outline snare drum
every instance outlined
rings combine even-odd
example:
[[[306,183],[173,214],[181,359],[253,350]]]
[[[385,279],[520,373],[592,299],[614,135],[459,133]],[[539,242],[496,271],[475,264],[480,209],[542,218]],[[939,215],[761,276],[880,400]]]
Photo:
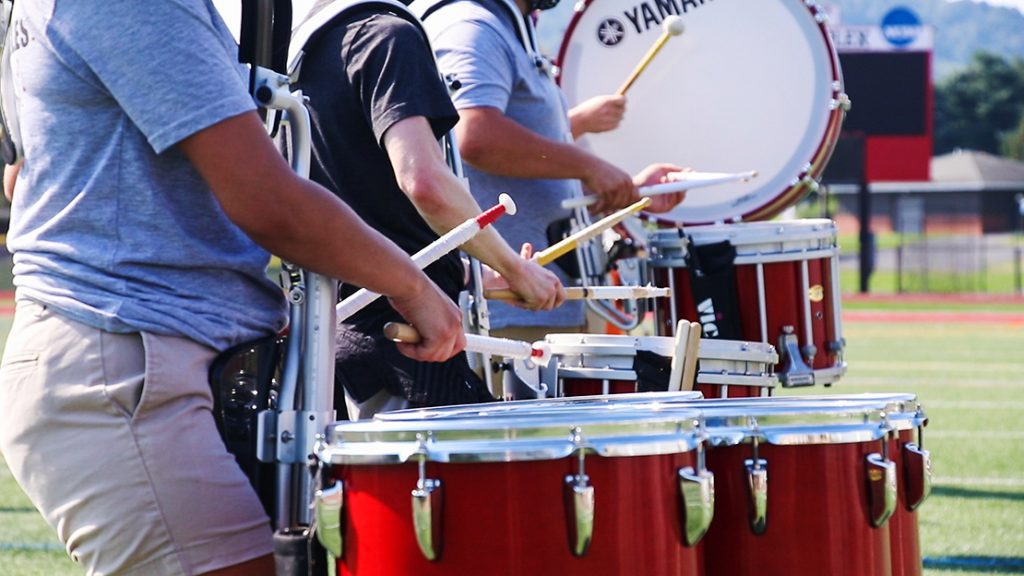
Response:
[[[735,249],[733,273],[734,293],[741,339],[777,345],[780,363],[775,369],[783,386],[797,386],[834,383],[845,373],[841,316],[841,305],[835,223],[824,218],[779,222],[762,222],[690,227],[685,229],[656,231],[650,238],[649,263],[656,285],[671,287],[672,297],[658,299],[655,314],[658,335],[671,335],[680,317],[702,322],[705,338],[714,338],[718,333],[713,302],[706,298],[695,298],[690,270],[691,254],[701,247],[728,241]]]
[[[679,15],[686,29],[683,34],[671,38],[629,90],[630,111],[615,131],[586,135],[580,143],[633,175],[652,162],[668,162],[710,172],[759,172],[752,181],[692,190],[682,204],[660,217],[682,225],[767,219],[794,204],[816,184],[836,144],[847,105],[838,58],[825,23],[826,17],[815,3],[798,0],[761,0],[754,2],[676,2],[617,0],[584,0],[569,25],[559,53],[560,83],[571,106],[594,96],[615,93],[662,33],[662,22],[668,15]]]
[[[661,414],[632,410],[590,409],[558,414],[533,413],[526,402],[519,409],[500,414],[332,424],[316,450],[327,486],[316,495],[318,537],[337,559],[338,574],[372,574],[381,576],[486,574],[491,575],[547,574],[586,575],[698,575],[700,558],[695,546],[709,526],[713,505],[712,477],[704,471],[697,412],[682,410]]]
[[[716,474],[716,517],[702,544],[708,576],[751,576],[765,574],[853,576],[890,575],[890,535],[887,520],[894,510],[897,486],[895,463],[888,457],[887,428],[880,412],[872,407],[823,403],[785,404],[769,399],[757,399],[720,405],[702,407],[711,446],[707,453],[708,468]]]
[[[661,336],[628,336],[593,334],[550,334],[544,339],[551,352],[551,360],[545,368],[521,362],[513,364],[516,375],[526,386],[513,387],[535,398],[537,390],[553,390],[555,396],[580,396],[662,391],[677,389],[678,384],[669,382],[675,339]],[[749,396],[768,396],[779,381],[772,371],[779,358],[773,347],[761,343],[702,339],[699,347],[695,388],[706,397]],[[687,388],[693,384],[682,383]]]

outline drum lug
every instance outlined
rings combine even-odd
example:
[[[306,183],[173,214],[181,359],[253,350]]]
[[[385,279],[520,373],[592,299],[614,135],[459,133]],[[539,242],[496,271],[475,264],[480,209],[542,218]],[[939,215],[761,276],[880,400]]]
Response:
[[[439,559],[442,549],[442,519],[443,497],[442,484],[441,480],[426,477],[426,455],[421,451],[419,458],[419,476],[415,489],[411,491],[413,524],[417,543],[426,560],[435,561]]]
[[[870,520],[872,527],[882,527],[895,510],[897,495],[897,481],[895,463],[879,453],[871,453],[866,458],[866,469],[868,485]]]
[[[704,469],[697,471],[688,466],[679,469],[677,475],[683,506],[683,529],[684,545],[693,546],[698,543],[708,530],[714,514],[714,474]]]
[[[902,460],[905,466],[904,477],[906,488],[906,506],[909,511],[913,511],[924,502],[931,493],[932,485],[932,465],[929,451],[919,447],[917,443],[905,443],[902,450]]]
[[[585,472],[584,464],[585,452],[583,448],[578,448],[578,473],[574,475],[566,475],[564,482],[564,495],[566,510],[569,545],[571,551],[574,556],[581,557],[587,554],[592,540],[595,508],[595,496],[594,487],[589,484],[589,477]],[[574,443],[580,444],[579,430],[574,430]]]
[[[344,504],[344,483],[338,479],[333,485],[317,490],[314,495],[315,503],[316,534],[319,541],[326,551],[336,558],[342,558],[344,547],[341,518]]]
[[[767,523],[768,483],[767,460],[758,458],[744,460],[746,470],[748,492],[750,500],[749,519],[751,529],[754,534],[762,534],[766,531]]]
[[[792,326],[783,326],[778,348],[781,353],[782,367],[778,375],[783,387],[797,387],[814,385],[815,372],[805,362],[799,346],[798,338]]]

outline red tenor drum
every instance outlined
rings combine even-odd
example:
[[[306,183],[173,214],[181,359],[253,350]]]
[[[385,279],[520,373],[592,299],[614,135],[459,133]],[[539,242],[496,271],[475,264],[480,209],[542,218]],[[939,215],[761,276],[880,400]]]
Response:
[[[773,346],[755,342],[700,340],[695,384],[670,381],[672,376],[671,367],[675,344],[675,338],[655,336],[627,336],[592,334],[549,334],[544,341],[551,351],[551,360],[545,368],[520,362],[513,365],[521,385],[512,388],[521,392],[513,398],[535,397],[551,393],[556,397],[649,392],[661,392],[694,386],[704,397],[753,396],[769,396],[779,381],[772,371],[779,358]]]
[[[563,413],[532,413],[527,402],[506,413],[333,424],[316,450],[326,485],[316,496],[317,536],[336,559],[339,574],[387,576],[564,574],[569,575],[699,575],[701,558],[695,546],[710,524],[713,507],[712,477],[703,467],[699,414],[693,410],[664,413],[602,407]]]
[[[835,223],[826,219],[803,220],[700,226],[677,230],[660,230],[651,235],[649,243],[649,265],[656,285],[671,287],[671,299],[659,299],[655,314],[658,334],[671,335],[680,317],[702,322],[705,337],[714,337],[724,330],[720,310],[715,309],[715,301],[723,300],[736,312],[734,322],[739,335],[721,335],[778,346],[780,364],[775,369],[783,386],[828,385],[838,380],[845,372],[841,318],[841,305]],[[720,246],[727,242],[736,252],[728,271],[728,278],[712,297],[696,296],[692,266],[694,254],[706,246]]]
[[[615,93],[662,33],[663,21],[674,14],[681,18],[685,32],[669,39],[628,91],[629,111],[616,131],[588,135],[580,141],[601,157],[634,174],[652,162],[669,162],[707,172],[758,172],[758,177],[750,181],[692,190],[683,203],[662,217],[677,223],[694,224],[767,219],[793,204],[815,185],[835,147],[848,100],[844,93],[838,58],[825,24],[825,15],[814,3],[801,0],[761,0],[754,2],[685,2],[650,0],[587,0],[578,5],[559,52],[560,82],[571,106],[594,96]]]

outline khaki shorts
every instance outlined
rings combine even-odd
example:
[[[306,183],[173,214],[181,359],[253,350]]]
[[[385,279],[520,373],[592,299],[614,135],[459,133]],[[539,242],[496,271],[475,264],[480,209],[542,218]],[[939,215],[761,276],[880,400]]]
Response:
[[[72,321],[38,304],[21,299],[0,368],[0,448],[16,480],[55,531],[71,557],[90,574],[174,575],[203,573],[272,553],[272,531],[256,494],[219,437],[212,416],[212,399],[206,372],[215,352],[188,339],[148,334],[112,334]]]

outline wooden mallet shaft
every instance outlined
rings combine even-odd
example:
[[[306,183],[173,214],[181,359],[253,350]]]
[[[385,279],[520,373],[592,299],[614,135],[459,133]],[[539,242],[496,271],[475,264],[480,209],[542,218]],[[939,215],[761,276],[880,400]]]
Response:
[[[591,287],[568,287],[564,288],[567,300],[631,300],[671,296],[671,289],[649,286],[593,286]],[[518,295],[509,289],[484,290],[484,297],[488,299],[507,301],[514,301],[519,299]]]
[[[682,34],[684,30],[684,26],[681,18],[676,15],[670,15],[662,21],[662,32],[653,45],[643,57],[626,80],[615,93],[618,95],[624,95],[667,42],[670,37]]]
[[[578,243],[589,240],[628,217],[648,207],[653,201],[649,198],[642,198],[641,200],[602,219],[576,232],[546,249],[534,254],[533,259],[540,265],[546,265],[574,249]]]

